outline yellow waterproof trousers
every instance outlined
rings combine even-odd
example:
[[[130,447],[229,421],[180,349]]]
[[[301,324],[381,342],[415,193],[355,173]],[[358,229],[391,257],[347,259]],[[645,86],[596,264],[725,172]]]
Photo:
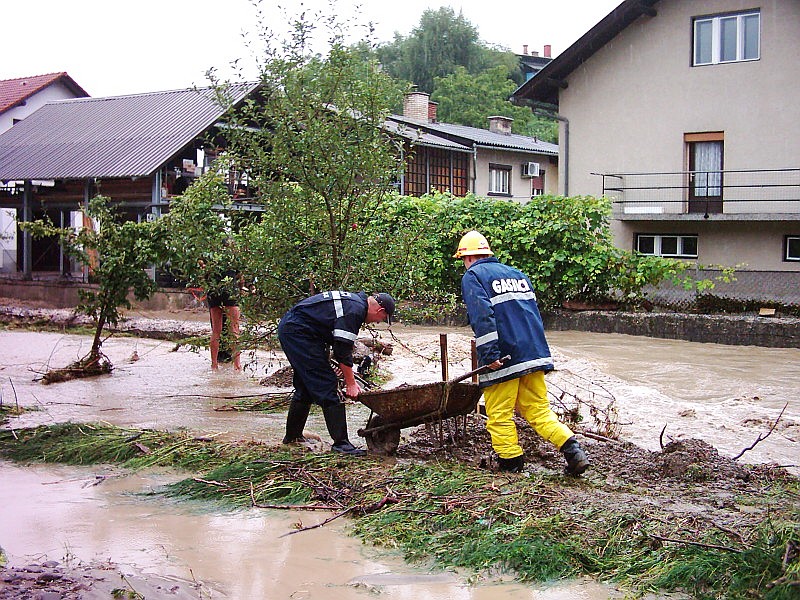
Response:
[[[521,414],[541,437],[549,441],[559,449],[574,433],[565,425],[559,421],[550,407],[544,375],[541,370],[517,378],[490,386],[483,390],[488,419],[487,429],[491,436],[493,448],[500,458],[509,459],[522,455],[523,451],[519,444],[516,426],[513,420],[515,409]]]

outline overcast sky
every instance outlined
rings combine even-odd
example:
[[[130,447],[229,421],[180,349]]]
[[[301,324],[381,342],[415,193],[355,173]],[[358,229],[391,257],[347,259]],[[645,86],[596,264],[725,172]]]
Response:
[[[256,32],[256,11],[250,0],[196,0],[192,3],[169,0],[15,0],[4,3],[0,37],[0,80],[61,71],[65,71],[93,97],[177,89],[206,84],[205,71],[214,66],[223,76],[230,72],[228,65],[238,57],[246,66],[252,62],[244,38]],[[373,22],[377,41],[392,41],[395,32],[407,36],[426,9],[449,5],[476,26],[483,41],[521,53],[525,43],[530,51],[542,51],[545,44],[551,45],[554,58],[618,5],[621,0],[470,0],[454,1],[418,0],[363,0],[336,0],[340,21],[354,16],[357,23]],[[262,0],[262,9],[278,31],[286,20],[283,15],[296,15],[301,9],[329,11],[329,0]]]

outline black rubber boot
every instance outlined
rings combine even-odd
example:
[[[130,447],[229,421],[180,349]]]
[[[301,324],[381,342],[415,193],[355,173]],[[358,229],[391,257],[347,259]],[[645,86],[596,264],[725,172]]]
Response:
[[[332,451],[354,456],[363,456],[367,454],[366,450],[356,447],[349,441],[348,436],[345,407],[342,403],[335,405],[323,408],[323,412],[328,430],[333,440]]]
[[[560,449],[564,456],[567,462],[565,469],[568,474],[578,476],[585,472],[589,466],[589,462],[587,456],[574,436],[566,441]]]
[[[310,409],[310,405],[298,402],[293,400],[290,404],[286,422],[286,434],[283,440],[283,444],[304,443],[309,441],[303,435],[303,430],[307,421]]]
[[[516,457],[508,459],[498,457],[499,471],[515,473],[520,473],[523,471],[524,463],[524,455],[520,455]]]

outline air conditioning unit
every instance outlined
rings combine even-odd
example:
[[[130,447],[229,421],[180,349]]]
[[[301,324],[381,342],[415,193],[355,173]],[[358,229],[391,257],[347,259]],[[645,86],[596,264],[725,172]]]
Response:
[[[521,165],[522,175],[524,177],[538,177],[540,174],[540,164],[536,162],[528,162]]]

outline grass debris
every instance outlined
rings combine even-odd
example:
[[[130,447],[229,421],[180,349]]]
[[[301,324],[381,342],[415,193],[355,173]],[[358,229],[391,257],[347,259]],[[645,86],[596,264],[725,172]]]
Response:
[[[634,447],[619,443],[591,448],[596,467],[588,477],[574,479],[546,466],[529,469],[523,475],[509,475],[478,468],[453,456],[430,454],[426,459],[404,458],[389,463],[375,458],[358,459],[252,442],[224,442],[180,432],[117,428],[102,424],[68,424],[0,432],[0,455],[19,461],[41,461],[74,464],[117,463],[132,470],[159,465],[184,469],[190,475],[158,492],[169,496],[217,502],[233,508],[294,508],[331,511],[335,516],[350,515],[354,532],[366,542],[398,550],[410,561],[442,568],[462,568],[478,577],[499,571],[513,572],[520,581],[542,581],[586,575],[626,586],[634,596],[653,591],[682,591],[696,598],[789,600],[798,598],[800,583],[800,489],[798,479],[775,467],[729,465],[707,471],[699,482],[694,469],[675,467],[682,452],[692,456],[714,453],[698,444],[638,456],[654,475],[648,479],[632,467]],[[630,459],[625,468],[614,453],[622,452]]]

